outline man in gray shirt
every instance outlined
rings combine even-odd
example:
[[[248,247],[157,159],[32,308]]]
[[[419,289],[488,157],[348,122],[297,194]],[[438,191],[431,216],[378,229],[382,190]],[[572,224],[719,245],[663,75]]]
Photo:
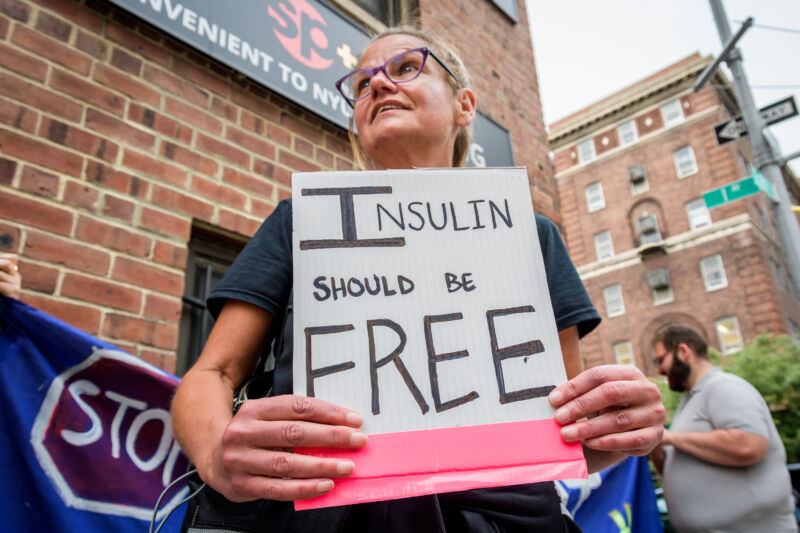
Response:
[[[707,355],[707,343],[695,330],[684,326],[670,325],[658,330],[653,341],[654,360],[661,374],[667,375],[671,390],[687,392],[678,406],[670,430],[665,430],[661,445],[651,453],[650,459],[664,480],[664,494],[671,522],[678,532],[797,532],[784,448],[765,402],[756,389],[743,379],[712,366]]]

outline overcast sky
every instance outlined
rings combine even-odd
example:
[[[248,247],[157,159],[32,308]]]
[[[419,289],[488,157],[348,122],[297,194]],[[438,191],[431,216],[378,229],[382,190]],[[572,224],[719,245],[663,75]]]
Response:
[[[554,122],[697,51],[702,55],[717,55],[722,47],[708,0],[526,0],[546,123]],[[790,32],[751,27],[738,43],[756,104],[761,107],[793,95],[800,106],[800,0],[723,0],[732,32],[736,32],[746,18],[752,15],[755,24],[795,30]],[[800,116],[772,126],[769,130],[777,137],[784,155],[800,150]],[[800,176],[800,158],[793,160],[792,167]],[[758,86],[782,86],[782,88],[758,88]]]

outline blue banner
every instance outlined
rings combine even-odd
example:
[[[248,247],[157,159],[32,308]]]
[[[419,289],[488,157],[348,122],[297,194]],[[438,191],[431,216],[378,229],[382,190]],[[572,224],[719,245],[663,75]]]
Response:
[[[20,302],[0,297],[0,473],[0,513],[3,531],[49,532],[60,531],[135,533],[146,532],[155,501],[168,484],[187,470],[188,462],[173,438],[169,407],[178,379],[107,343],[86,334]],[[184,498],[189,491],[182,482],[165,497],[164,509]],[[178,531],[183,512],[177,511],[161,531]]]
[[[623,461],[596,474],[591,474],[588,480],[568,480],[556,482],[565,505],[577,523],[585,533],[663,533],[663,528],[658,509],[648,463],[647,457],[629,457]]]

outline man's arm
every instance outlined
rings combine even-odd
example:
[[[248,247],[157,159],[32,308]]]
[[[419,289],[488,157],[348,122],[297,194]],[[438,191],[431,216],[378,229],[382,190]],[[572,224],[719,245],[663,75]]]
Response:
[[[649,459],[653,465],[658,474],[663,476],[663,468],[666,456],[666,452],[663,444],[659,444],[648,456]]]
[[[763,458],[769,446],[769,440],[759,435],[735,429],[718,429],[708,432],[673,432],[665,429],[662,441],[663,445],[672,445],[678,450],[710,463],[726,466],[744,467],[754,464]]]

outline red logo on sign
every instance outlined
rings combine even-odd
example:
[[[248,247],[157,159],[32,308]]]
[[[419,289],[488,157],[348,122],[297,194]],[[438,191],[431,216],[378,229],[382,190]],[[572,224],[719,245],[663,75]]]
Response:
[[[85,361],[61,374],[53,380],[32,429],[31,440],[39,462],[67,505],[95,512],[149,519],[156,499],[168,483],[187,469],[188,462],[173,438],[169,409],[171,398],[177,385],[177,380],[147,365],[133,356],[115,350],[96,350]],[[179,494],[174,489],[167,498],[175,501],[189,490],[184,488]]]
[[[313,69],[322,70],[328,68],[334,61],[324,57],[320,54],[328,49],[329,41],[325,31],[327,24],[324,19],[314,7],[306,0],[289,0],[285,2],[279,2],[278,7],[283,13],[283,17],[272,6],[268,6],[268,14],[275,20],[279,27],[273,31],[281,44],[292,57],[302,64]]]

